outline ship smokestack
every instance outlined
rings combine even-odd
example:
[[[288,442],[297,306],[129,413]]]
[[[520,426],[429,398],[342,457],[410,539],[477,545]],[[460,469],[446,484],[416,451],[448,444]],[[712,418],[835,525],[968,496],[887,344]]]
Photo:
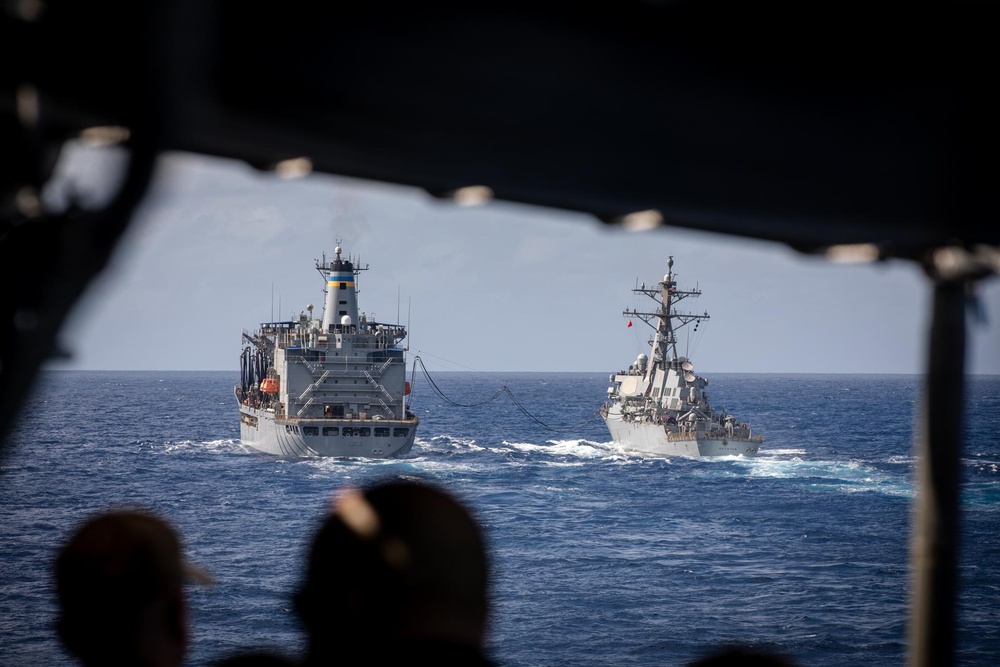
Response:
[[[326,276],[327,285],[322,328],[324,332],[332,331],[332,325],[340,325],[344,316],[348,316],[353,324],[358,322],[358,316],[355,269],[350,259],[341,259],[342,249],[339,245],[335,248],[335,256],[328,266],[322,268],[321,272]]]

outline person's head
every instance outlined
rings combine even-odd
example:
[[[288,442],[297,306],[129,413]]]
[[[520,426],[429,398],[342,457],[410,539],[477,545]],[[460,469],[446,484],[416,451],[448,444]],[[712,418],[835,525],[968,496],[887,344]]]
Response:
[[[483,649],[489,606],[488,586],[490,574],[486,548],[480,527],[465,507],[450,494],[427,482],[385,481],[363,489],[344,488],[336,496],[312,542],[303,583],[295,596],[296,608],[310,638],[311,650],[328,641],[337,651],[377,649],[373,644],[389,639],[405,638],[441,641]]]
[[[200,577],[184,564],[179,536],[166,521],[144,510],[123,509],[99,513],[81,524],[62,547],[55,560],[55,584],[59,609],[57,632],[66,649],[84,664],[125,664],[173,666],[181,664],[188,646],[187,613],[183,586],[190,577]]]
[[[707,654],[688,663],[688,667],[794,667],[795,663],[788,657],[779,653],[737,645],[729,645],[718,648]]]

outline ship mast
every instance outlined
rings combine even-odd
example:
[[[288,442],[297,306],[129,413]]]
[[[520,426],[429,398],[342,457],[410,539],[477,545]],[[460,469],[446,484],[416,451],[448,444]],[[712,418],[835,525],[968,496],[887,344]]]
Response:
[[[701,290],[678,290],[676,282],[676,276],[673,271],[673,256],[668,257],[668,274],[653,288],[647,288],[645,284],[632,290],[636,294],[645,294],[659,305],[653,312],[642,312],[626,309],[622,315],[638,318],[655,330],[650,342],[651,347],[650,362],[647,367],[645,379],[651,382],[657,368],[666,368],[678,361],[676,332],[692,322],[699,323],[710,318],[707,311],[701,315],[677,312],[674,308],[676,304],[686,298],[700,296]]]

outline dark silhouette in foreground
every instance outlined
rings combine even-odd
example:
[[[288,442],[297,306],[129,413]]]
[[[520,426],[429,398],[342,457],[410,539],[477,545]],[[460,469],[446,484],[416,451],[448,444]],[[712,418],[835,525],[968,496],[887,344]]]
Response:
[[[259,649],[240,652],[230,655],[212,663],[213,667],[295,667],[299,663],[292,658],[283,654],[265,649]]]
[[[490,565],[480,527],[464,506],[449,493],[425,482],[384,481],[364,489],[344,488],[334,496],[330,509],[313,538],[302,584],[295,595],[295,608],[308,636],[306,666],[355,659],[376,664],[492,665],[484,648],[490,608],[489,595]]]
[[[739,646],[727,646],[718,649],[688,663],[688,667],[795,667],[796,663],[786,656],[776,653]]]
[[[211,583],[208,575],[184,562],[179,535],[166,521],[145,510],[122,509],[99,513],[81,524],[62,547],[55,560],[55,585],[58,603],[57,633],[66,650],[86,666],[126,665],[148,667],[175,667],[182,664],[187,653],[189,640],[188,614],[184,586],[186,582]]]

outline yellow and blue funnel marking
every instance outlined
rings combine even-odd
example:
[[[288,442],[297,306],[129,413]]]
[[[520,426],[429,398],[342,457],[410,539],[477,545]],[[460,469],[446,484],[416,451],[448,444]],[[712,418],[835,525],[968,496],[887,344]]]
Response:
[[[345,284],[346,287],[354,287],[354,278],[353,273],[347,273],[345,274],[330,274],[328,277],[328,285],[332,286],[335,284]]]

